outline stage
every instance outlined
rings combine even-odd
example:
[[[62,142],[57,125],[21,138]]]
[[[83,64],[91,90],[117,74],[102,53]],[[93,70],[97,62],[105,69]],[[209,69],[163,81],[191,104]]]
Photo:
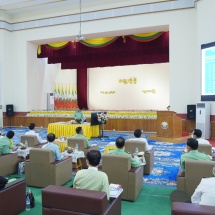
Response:
[[[148,136],[148,140],[155,140],[164,142],[168,142],[176,144],[183,143],[185,143],[190,136],[184,136],[176,138],[171,138],[159,137],[155,135],[156,136]]]

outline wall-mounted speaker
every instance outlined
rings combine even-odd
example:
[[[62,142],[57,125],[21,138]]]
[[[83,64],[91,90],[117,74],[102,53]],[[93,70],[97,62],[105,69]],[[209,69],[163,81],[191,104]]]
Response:
[[[196,105],[187,105],[187,119],[193,120],[196,119]]]
[[[14,112],[13,105],[11,104],[7,105],[6,106],[6,115],[9,116],[13,116],[14,114]]]

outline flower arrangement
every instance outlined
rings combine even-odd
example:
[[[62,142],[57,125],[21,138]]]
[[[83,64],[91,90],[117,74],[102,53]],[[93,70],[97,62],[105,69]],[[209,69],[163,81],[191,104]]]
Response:
[[[102,112],[103,113],[97,113],[97,118],[98,122],[103,123],[105,123],[108,119],[108,117],[106,113]]]

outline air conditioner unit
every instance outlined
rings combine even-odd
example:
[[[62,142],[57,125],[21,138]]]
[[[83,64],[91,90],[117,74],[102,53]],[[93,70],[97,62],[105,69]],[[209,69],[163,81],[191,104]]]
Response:
[[[210,137],[210,103],[197,103],[196,110],[196,128],[201,130],[202,132],[202,138],[207,139],[211,138]]]
[[[54,93],[47,93],[47,110],[50,111],[54,111]]]
[[[0,105],[0,128],[3,128],[3,114],[2,105]]]

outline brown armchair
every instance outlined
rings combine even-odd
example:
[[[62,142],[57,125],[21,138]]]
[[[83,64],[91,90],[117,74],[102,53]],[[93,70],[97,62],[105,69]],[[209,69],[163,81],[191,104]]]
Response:
[[[141,191],[143,186],[143,166],[142,166],[135,168],[131,168],[131,164],[129,156],[117,155],[110,154],[106,154],[102,156],[102,171],[106,173],[107,174],[109,179],[109,183],[119,184],[122,185],[123,189],[122,198],[123,199],[131,201],[135,201],[137,197]]]
[[[3,215],[15,215],[25,210],[26,196],[26,187],[25,180],[21,179],[19,179],[17,180],[7,184],[6,185],[4,189],[0,190],[0,200],[1,198],[0,205],[0,214]]]
[[[196,188],[199,184],[202,178],[205,177],[213,177],[212,170],[213,166],[215,165],[215,161],[211,161],[193,160],[187,160],[185,163],[185,174],[184,176],[178,175],[177,178],[177,190],[181,190],[186,192],[189,196],[192,196]]]
[[[121,215],[121,200],[120,196],[115,199],[110,199],[110,203],[108,203],[106,193],[102,192],[82,189],[66,188],[67,187],[56,186],[50,185],[42,190],[42,215],[64,215],[68,214],[75,215],[86,215],[90,214],[99,215]]]
[[[26,184],[30,186],[40,187],[44,187],[52,184],[53,185],[62,185],[71,180],[72,176],[72,159],[71,157],[67,158],[67,157],[60,161],[55,161],[53,153],[51,150],[43,149],[38,149],[34,148],[30,150],[30,160],[25,161],[25,170]]]
[[[212,154],[212,145],[210,144],[199,144],[198,147],[198,151],[206,154],[211,156]]]
[[[72,147],[75,148],[77,142],[79,146],[79,150],[84,151],[85,157],[87,153],[91,150],[98,150],[98,146],[88,147],[87,148],[86,140],[82,138],[68,138],[67,141],[68,147]],[[83,166],[81,167],[85,168],[89,168],[88,167],[86,163],[86,158],[82,158],[82,164]]]
[[[38,141],[37,136],[33,135],[22,135],[21,138],[21,143],[25,144],[26,139],[28,142],[28,146],[31,147],[36,148],[40,148],[45,144],[40,144]]]
[[[172,205],[171,211],[171,215],[198,215],[214,215],[215,213],[215,207],[213,206],[200,205],[196,204],[188,203],[177,202],[173,202]]]
[[[10,154],[0,155],[0,175],[5,176],[12,174],[17,173],[18,165],[18,157],[17,153],[12,153]]]
[[[144,167],[144,173],[145,175],[149,175],[153,169],[154,167],[154,149],[153,149],[146,151],[146,143],[143,141],[127,140],[125,142],[125,151],[126,151],[132,154],[135,152],[136,147],[138,147],[139,151],[144,151],[144,156],[146,161],[146,165]]]

